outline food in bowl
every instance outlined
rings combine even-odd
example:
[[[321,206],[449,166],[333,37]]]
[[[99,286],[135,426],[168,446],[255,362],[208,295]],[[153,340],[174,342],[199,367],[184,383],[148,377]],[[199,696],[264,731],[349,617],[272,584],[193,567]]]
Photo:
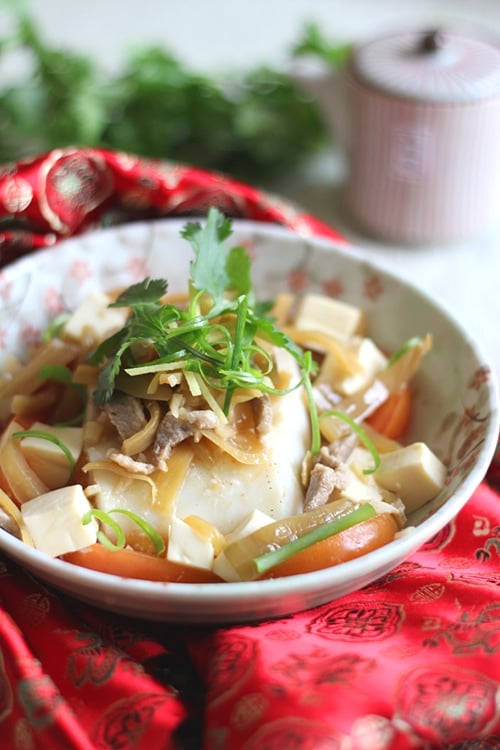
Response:
[[[231,222],[212,208],[204,224],[188,223],[181,233],[195,250],[186,294],[169,298],[167,281],[148,277],[118,293],[93,294],[66,318],[55,320],[26,363],[7,361],[0,383],[0,413],[4,427],[0,441],[1,488],[0,500],[6,528],[42,552],[87,567],[129,577],[190,582],[245,581],[312,571],[357,557],[407,533],[406,516],[434,498],[445,485],[446,466],[424,441],[403,442],[412,409],[411,381],[432,344],[431,335],[409,339],[393,352],[385,352],[369,337],[369,322],[361,308],[315,294],[280,294],[272,304],[255,300],[248,256],[243,247],[230,247]]]

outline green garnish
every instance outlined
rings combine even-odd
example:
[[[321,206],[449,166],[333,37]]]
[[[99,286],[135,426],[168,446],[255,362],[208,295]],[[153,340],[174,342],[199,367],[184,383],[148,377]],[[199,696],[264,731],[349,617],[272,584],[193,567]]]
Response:
[[[343,68],[351,55],[353,50],[353,45],[349,43],[335,43],[325,36],[320,26],[315,23],[307,23],[304,28],[302,38],[292,47],[292,52],[295,57],[299,57],[303,55],[317,57],[322,60],[333,69],[336,70]]]
[[[257,571],[261,575],[294,555],[327,538],[337,533],[376,516],[376,510],[368,503],[364,503],[353,511],[341,517],[313,528],[300,537],[257,557],[253,561]]]
[[[318,454],[321,448],[321,436],[318,412],[313,392],[311,377],[314,371],[314,363],[311,352],[307,351],[304,355],[305,369],[305,375],[303,380],[308,402],[311,428],[311,445],[310,452],[312,456]]]
[[[107,512],[97,509],[91,509],[82,517],[82,524],[87,525],[91,520],[94,517],[111,528],[115,534],[116,541],[114,542],[108,538],[101,529],[98,533],[98,538],[101,543],[109,549],[117,551],[124,548],[126,543],[125,535],[120,525],[109,514],[116,513],[124,515],[134,522],[148,537],[152,543],[156,554],[159,555],[165,551],[165,544],[163,539],[153,526],[150,525],[147,521],[131,511],[117,508]]]
[[[4,66],[16,66],[18,57],[28,61],[17,70],[15,78],[3,76],[0,87],[0,160],[5,163],[66,146],[100,147],[159,159],[191,164],[254,183],[274,185],[277,179],[291,173],[329,143],[329,136],[318,106],[286,72],[265,64],[214,75],[203,74],[187,65],[167,45],[155,44],[138,46],[121,56],[115,74],[106,74],[89,49],[77,52],[47,39],[42,25],[28,10],[29,3],[18,0],[3,1],[2,8],[3,31],[0,48]]]
[[[268,316],[269,304],[255,301],[250,276],[250,261],[244,247],[229,247],[226,242],[232,232],[232,223],[213,206],[208,212],[206,223],[203,227],[197,222],[186,224],[181,235],[191,243],[196,257],[191,263],[188,302],[185,310],[162,301],[168,287],[166,280],[148,278],[128,288],[111,306],[131,308],[130,318],[122,329],[101,343],[91,357],[92,363],[99,364],[108,360],[101,372],[94,398],[99,405],[105,405],[113,396],[117,376],[125,370],[128,375],[143,374],[146,368],[157,369],[177,362],[185,371],[195,373],[211,388],[225,393],[223,411],[227,417],[234,391],[238,388],[251,388],[276,395],[282,395],[304,383],[308,396],[312,420],[314,453],[319,450],[320,440],[310,379],[316,367],[309,352],[304,352],[292,339],[276,326],[272,318]],[[284,349],[293,356],[299,365],[301,376],[298,383],[286,390],[276,388],[271,378],[272,361],[259,341]],[[157,355],[146,363],[134,360],[134,347],[139,344],[146,347]]]
[[[414,336],[416,337],[412,337],[406,341],[392,354],[388,360],[386,367],[390,367],[392,365],[398,360],[407,352],[411,349],[421,345],[424,339],[418,336]]]
[[[42,336],[42,340],[46,343],[57,337],[64,327],[64,326],[69,318],[69,313],[61,313],[54,317],[44,331]]]
[[[54,435],[45,431],[28,429],[14,432],[11,437],[16,439],[20,439],[30,437],[42,439],[50,442],[56,445],[60,449],[67,459],[68,461],[70,472],[67,484],[70,483],[73,477],[75,466],[75,462],[71,452],[64,442]]]
[[[71,369],[63,365],[44,365],[40,370],[38,374],[39,379],[44,380],[49,380],[57,382],[74,390],[81,400],[83,405],[82,412],[73,418],[62,423],[58,423],[58,426],[67,426],[80,425],[83,420],[87,403],[87,394],[85,388],[80,384],[73,382]]]
[[[361,442],[370,453],[373,459],[374,465],[371,469],[364,469],[363,474],[371,474],[376,472],[380,465],[381,459],[378,451],[374,443],[363,428],[345,413],[337,410],[329,410],[321,413],[320,418],[332,416],[338,418],[347,424],[355,433]]]
[[[97,532],[97,537],[100,543],[109,550],[116,551],[123,549],[126,543],[125,536],[121,526],[107,513],[98,509],[93,509],[86,512],[82,518],[82,524],[86,525],[90,523],[93,517],[110,527],[114,533],[116,538],[116,543],[109,539],[101,529]]]

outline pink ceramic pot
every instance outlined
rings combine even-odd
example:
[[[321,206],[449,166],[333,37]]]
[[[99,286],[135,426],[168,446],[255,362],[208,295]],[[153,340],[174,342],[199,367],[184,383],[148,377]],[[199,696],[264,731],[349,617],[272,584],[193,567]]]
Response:
[[[393,241],[409,243],[426,243],[461,240],[485,232],[500,222],[500,48],[489,40],[457,31],[429,32],[413,30],[379,37],[358,45],[354,50],[345,70],[340,75],[326,69],[295,73],[295,77],[317,96],[336,138],[345,146],[348,164],[346,195],[347,210],[358,225],[370,234]]]
[[[439,34],[414,32],[382,38],[361,46],[354,52],[347,71],[347,103],[350,121],[349,148],[350,174],[347,189],[347,202],[353,217],[370,232],[389,239],[410,242],[452,241],[480,233],[492,227],[500,216],[500,49],[482,40],[455,33]]]

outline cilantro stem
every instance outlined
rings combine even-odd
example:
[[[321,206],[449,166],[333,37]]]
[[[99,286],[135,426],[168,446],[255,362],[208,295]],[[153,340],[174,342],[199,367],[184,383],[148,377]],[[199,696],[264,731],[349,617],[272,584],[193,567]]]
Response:
[[[246,296],[242,295],[238,298],[238,305],[236,317],[236,322],[231,361],[231,370],[237,370],[240,363],[242,351],[243,338],[247,315],[248,305],[248,300]],[[228,415],[232,396],[235,389],[234,380],[227,388],[223,407],[223,411],[226,416]]]
[[[199,317],[192,319],[188,322],[184,322],[180,325],[174,325],[163,332],[162,339],[167,342],[169,339],[173,339],[198,331],[203,328],[206,328],[206,321],[203,317]]]
[[[187,342],[182,339],[176,337],[171,339],[173,341],[196,358],[216,367],[219,363],[223,361],[223,358],[211,356],[193,346],[189,345]],[[174,360],[178,355],[176,352],[173,356]]]
[[[370,519],[376,515],[375,509],[368,503],[364,503],[353,511],[341,517],[315,527],[297,538],[279,547],[254,558],[254,564],[257,571],[260,576],[287,559],[317,543],[357,524]]]

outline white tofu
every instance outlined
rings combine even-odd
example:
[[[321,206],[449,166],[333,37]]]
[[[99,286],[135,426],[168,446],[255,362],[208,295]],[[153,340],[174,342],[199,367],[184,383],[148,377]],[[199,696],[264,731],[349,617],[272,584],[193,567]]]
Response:
[[[261,528],[272,523],[275,519],[261,511],[258,507],[253,511],[225,536],[226,543],[229,544],[251,534]]]
[[[294,325],[301,330],[316,330],[331,336],[346,339],[362,333],[365,327],[365,315],[362,309],[344,302],[320,295],[314,294],[306,294],[299,302]]]
[[[368,450],[361,447],[356,447],[346,463],[348,480],[345,488],[338,491],[338,496],[361,502],[376,502],[384,500],[383,492],[375,480],[373,474],[363,474],[364,469],[371,469],[373,466],[373,458]]]
[[[153,488],[151,482],[138,479],[131,474],[127,478],[125,474],[106,469],[96,469],[89,472],[89,479],[94,488],[93,501],[96,507],[107,513],[117,509],[129,511],[136,514],[155,527],[160,534],[167,534],[172,516],[171,511],[167,514],[162,513],[162,505],[153,503]],[[120,525],[126,534],[137,530],[137,526],[133,520],[123,515],[116,515],[113,520]]]
[[[192,515],[200,516],[213,525],[223,534],[227,534],[257,508],[274,519],[302,512],[304,495],[300,479],[300,468],[309,443],[309,417],[299,389],[274,401],[274,427],[266,437],[263,461],[252,465],[239,463],[226,453],[217,452],[215,461],[213,452],[203,455],[203,451],[196,452],[185,479],[175,499],[175,514],[181,518]]]
[[[342,366],[337,356],[332,352],[327,354],[315,382],[315,386],[326,383],[335,391],[345,396],[349,396],[366,387],[371,382],[378,372],[385,368],[387,364],[387,358],[370,338],[355,337],[349,347],[352,354],[357,368],[357,372],[347,372]]]
[[[189,566],[211,570],[214,558],[214,548],[211,542],[208,538],[201,535],[190,525],[178,518],[173,518],[170,527],[167,554],[167,558],[169,561]]]
[[[424,442],[416,442],[412,444],[382,455],[381,464],[375,475],[377,482],[398,495],[402,500],[408,512],[414,511],[436,496],[443,488],[447,472],[446,467]]]
[[[124,308],[109,308],[110,298],[104,293],[95,291],[90,294],[75,310],[67,322],[64,329],[67,336],[77,340],[81,340],[89,335],[96,340],[105,338],[123,326],[128,316],[128,311]]]
[[[41,551],[55,557],[84,548],[96,542],[97,538],[98,524],[94,518],[89,524],[83,526],[82,517],[92,508],[80,484],[67,487],[53,490],[24,503],[21,507],[21,513],[36,548]]]
[[[241,581],[241,577],[233,566],[226,557],[224,552],[222,552],[214,559],[212,571],[223,580],[227,582],[237,582]]]

